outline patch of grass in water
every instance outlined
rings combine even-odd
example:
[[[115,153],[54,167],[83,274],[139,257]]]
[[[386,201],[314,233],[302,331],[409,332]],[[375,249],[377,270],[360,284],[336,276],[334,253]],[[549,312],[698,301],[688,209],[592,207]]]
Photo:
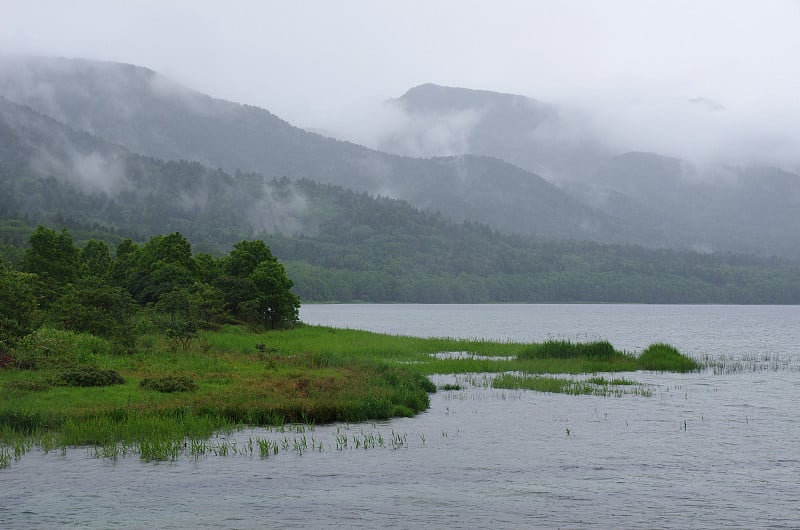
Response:
[[[583,394],[591,394],[593,387],[585,383],[565,378],[559,378],[547,376],[521,375],[502,374],[493,380],[492,388],[513,389],[521,389],[552,393],[559,393],[576,395]]]
[[[626,387],[639,384],[632,381],[621,379],[609,381],[602,377],[593,377],[586,380],[579,380],[546,376],[525,374],[521,375],[503,374],[493,380],[492,387],[498,389],[518,389],[552,393],[558,393],[572,395],[592,395],[608,397],[610,396],[617,397],[628,394],[648,397],[652,396],[652,390],[639,386],[628,388],[614,388],[620,386]],[[616,384],[612,381],[623,381]]]
[[[517,358],[524,359],[559,358],[564,359],[585,358],[597,360],[611,360],[624,354],[618,351],[607,341],[599,341],[584,343],[574,343],[570,341],[561,341],[551,340],[543,343],[530,345],[519,354]]]
[[[641,353],[638,358],[638,362],[640,369],[647,370],[677,372],[687,372],[699,370],[701,367],[696,361],[682,354],[675,347],[662,343],[657,343],[651,345]]]

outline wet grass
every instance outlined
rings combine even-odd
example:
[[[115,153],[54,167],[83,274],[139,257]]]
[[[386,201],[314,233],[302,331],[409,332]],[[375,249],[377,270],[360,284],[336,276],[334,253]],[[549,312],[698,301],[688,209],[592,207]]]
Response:
[[[575,395],[591,395],[607,397],[620,397],[624,395],[633,395],[649,397],[653,395],[652,391],[634,381],[623,379],[613,379],[609,381],[602,377],[591,377],[585,380],[526,374],[521,375],[509,374],[501,374],[492,380],[492,387],[498,389],[518,389],[542,392]]]
[[[70,446],[94,446],[106,458],[133,452],[146,460],[170,460],[192,448],[186,445],[244,425],[275,426],[297,423],[357,422],[413,415],[429,407],[428,393],[437,389],[427,376],[437,374],[490,373],[509,372],[569,374],[630,371],[644,367],[637,357],[617,351],[607,343],[584,345],[553,341],[542,345],[442,338],[426,339],[304,325],[295,329],[256,334],[234,326],[202,334],[188,348],[175,351],[166,338],[156,335],[141,336],[133,355],[114,355],[101,339],[79,334],[42,330],[23,346],[24,367],[0,369],[0,468],[34,445],[46,451],[63,450]],[[112,386],[65,386],[63,372],[78,368],[93,374],[120,374]],[[676,354],[661,346],[645,358],[651,366],[667,366],[654,360],[660,355],[672,360]],[[458,358],[438,358],[432,354],[444,352],[467,352]],[[401,447],[408,441],[392,438],[382,443]],[[371,445],[373,440],[348,440],[348,444]],[[583,393],[584,389],[571,383],[571,393]],[[267,445],[264,452],[275,451],[274,445]],[[608,387],[595,381],[591,388]],[[233,450],[217,446],[216,452]]]

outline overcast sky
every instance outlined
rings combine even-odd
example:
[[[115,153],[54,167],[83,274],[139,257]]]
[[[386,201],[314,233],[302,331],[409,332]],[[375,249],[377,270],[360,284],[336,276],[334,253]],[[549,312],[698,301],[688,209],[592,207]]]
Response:
[[[798,157],[800,141],[800,0],[738,0],[471,1],[467,0],[337,1],[206,1],[0,0],[0,50],[5,53],[86,57],[145,65],[212,96],[263,106],[296,125],[340,129],[344,119],[366,119],[363,109],[424,82],[510,92],[591,109],[610,136],[635,147],[691,155],[691,149],[768,152],[775,156]]]

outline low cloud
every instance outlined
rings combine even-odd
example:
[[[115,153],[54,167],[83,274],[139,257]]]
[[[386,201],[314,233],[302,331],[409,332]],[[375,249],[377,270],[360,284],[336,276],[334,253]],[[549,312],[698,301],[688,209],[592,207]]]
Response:
[[[445,113],[425,114],[410,114],[400,109],[396,109],[401,118],[396,121],[394,129],[381,131],[373,141],[377,148],[399,155],[415,157],[451,156],[470,152],[470,135],[483,116],[483,111],[476,109],[468,109]],[[386,103],[390,106],[397,106],[393,103]]]
[[[263,232],[271,233],[276,232],[290,236],[295,236],[301,233],[309,234],[315,231],[315,227],[307,225],[308,201],[304,194],[293,185],[283,186],[265,182],[263,187],[261,196],[248,207],[246,215],[247,221],[256,233]]]
[[[125,175],[125,169],[123,161],[117,155],[107,155],[96,152],[83,153],[73,148],[65,152],[63,143],[57,154],[47,150],[40,150],[30,162],[31,167],[34,171],[46,175],[51,175],[77,186],[82,192],[89,193],[102,192],[110,196],[114,196],[120,192],[129,188],[130,184]]]

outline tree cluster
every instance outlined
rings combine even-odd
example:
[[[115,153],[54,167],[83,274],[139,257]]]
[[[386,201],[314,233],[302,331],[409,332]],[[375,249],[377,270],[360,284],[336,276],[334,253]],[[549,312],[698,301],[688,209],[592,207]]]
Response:
[[[294,325],[298,321],[299,299],[291,290],[293,286],[284,269],[263,241],[241,241],[235,244],[229,255],[217,258],[205,253],[193,253],[189,241],[180,233],[153,236],[141,246],[128,239],[118,243],[114,257],[105,242],[90,240],[81,248],[76,246],[70,233],[39,226],[30,237],[18,271],[0,262],[0,345],[11,343],[43,324],[110,338],[118,347],[130,349],[134,342],[132,318],[145,309],[176,344],[187,343],[200,328],[209,328],[225,323],[244,322],[256,328],[275,329]]]

